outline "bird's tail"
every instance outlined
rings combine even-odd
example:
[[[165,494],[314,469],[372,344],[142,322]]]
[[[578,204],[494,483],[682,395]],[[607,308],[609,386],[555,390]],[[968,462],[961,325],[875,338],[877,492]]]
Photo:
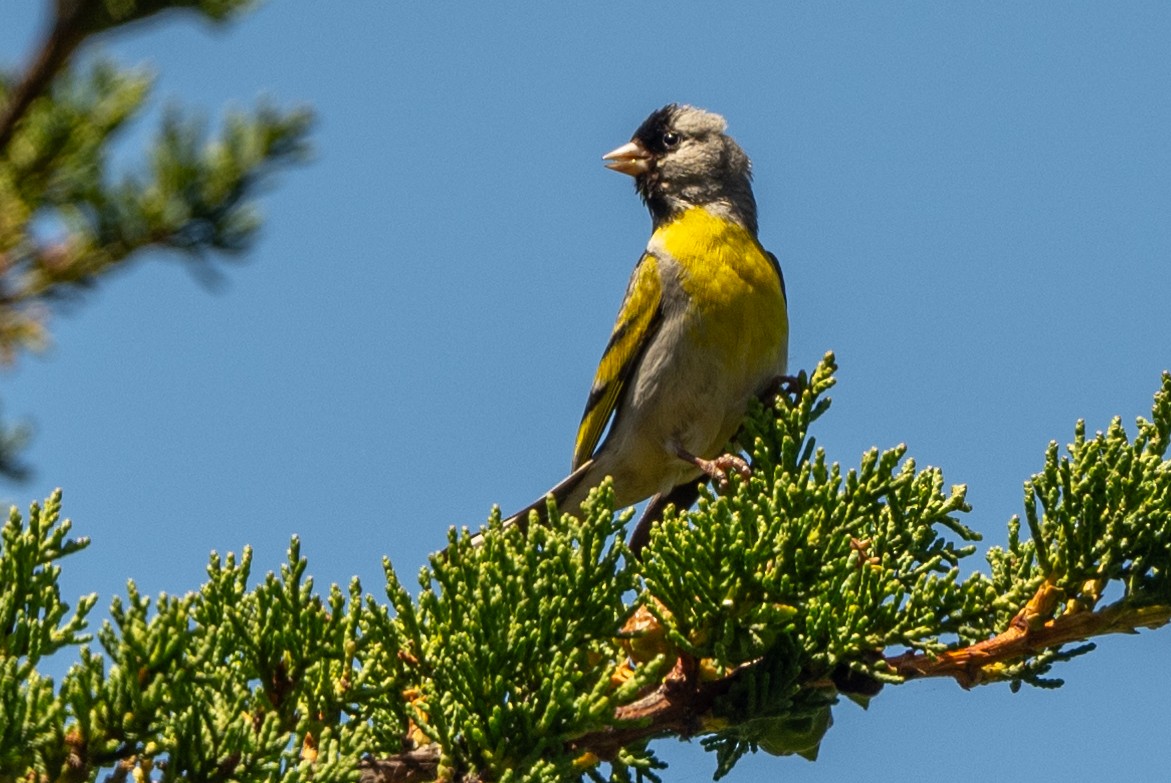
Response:
[[[504,520],[502,524],[504,529],[518,525],[522,531],[526,530],[531,518],[532,512],[536,511],[538,524],[546,524],[548,520],[548,499],[552,497],[558,508],[577,514],[579,504],[585,499],[593,484],[587,478],[594,466],[594,460],[587,460],[564,479],[536,500]],[[471,537],[472,546],[480,546],[483,542],[485,532],[482,530]]]
[[[594,481],[590,470],[597,464],[589,459],[541,497],[503,521],[502,529],[518,526],[524,531],[532,518],[532,513],[536,512],[538,524],[548,523],[548,501],[551,496],[559,509],[575,513],[590,491],[600,480]],[[651,499],[639,520],[630,538],[629,544],[635,556],[640,556],[642,549],[649,540],[650,529],[662,516],[668,506],[685,509],[693,505],[699,494],[702,481],[691,481],[679,485],[669,492],[656,495]],[[485,530],[472,535],[470,540],[473,546],[480,546],[484,540]]]

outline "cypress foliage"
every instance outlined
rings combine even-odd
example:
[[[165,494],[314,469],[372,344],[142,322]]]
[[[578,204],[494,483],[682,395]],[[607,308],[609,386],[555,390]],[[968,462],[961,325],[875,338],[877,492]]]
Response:
[[[1025,521],[1033,536],[1022,539],[1020,519],[1011,519],[1009,547],[988,552],[990,571],[963,574],[977,536],[959,520],[967,510],[962,485],[947,489],[938,468],[918,469],[902,447],[865,453],[855,469],[844,470],[815,445],[809,428],[828,408],[835,364],[829,354],[791,393],[753,411],[743,431],[755,470],[722,497],[705,492],[696,510],[666,516],[639,560],[623,544],[629,513],[614,516],[609,486],[595,490],[580,519],[550,508],[551,525],[503,529],[494,514],[482,547],[452,530],[447,548],[422,569],[414,596],[387,560],[385,601],[364,593],[358,583],[316,592],[295,537],[280,571],[253,581],[251,554],[212,556],[205,585],[181,597],[145,598],[131,583],[94,639],[85,620],[99,599],[91,594],[69,608],[57,588],[61,561],[88,546],[60,516],[60,492],[6,523],[0,565],[0,778],[95,780],[104,767],[171,780],[353,780],[655,780],[661,765],[649,744],[655,738],[702,736],[722,776],[748,751],[814,758],[841,695],[864,705],[884,687],[922,676],[951,676],[965,687],[992,682],[1052,687],[1051,667],[1090,648],[1082,639],[1165,624],[1171,615],[1171,463],[1165,458],[1171,426],[1171,374],[1165,374],[1149,420],[1140,418],[1132,441],[1118,421],[1090,438],[1080,422],[1064,456],[1051,444],[1043,470],[1026,482]],[[73,654],[77,660],[59,683],[39,673],[38,665],[52,654]]]

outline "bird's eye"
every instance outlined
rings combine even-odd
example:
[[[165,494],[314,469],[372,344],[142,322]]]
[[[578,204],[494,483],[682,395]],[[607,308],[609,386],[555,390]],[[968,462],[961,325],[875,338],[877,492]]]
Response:
[[[672,149],[678,146],[680,141],[680,137],[678,133],[671,131],[663,132],[662,141],[663,145],[668,149]]]

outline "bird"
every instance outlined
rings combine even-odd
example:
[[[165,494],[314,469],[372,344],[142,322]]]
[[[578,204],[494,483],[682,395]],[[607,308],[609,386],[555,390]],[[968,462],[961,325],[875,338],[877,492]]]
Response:
[[[651,214],[652,234],[632,273],[612,331],[595,374],[575,440],[570,474],[536,501],[504,521],[505,526],[526,524],[532,510],[544,522],[549,494],[561,510],[575,514],[591,489],[610,476],[617,509],[651,498],[628,544],[637,555],[649,540],[650,528],[670,505],[686,509],[696,500],[702,482],[712,481],[723,490],[732,471],[746,478],[751,471],[742,457],[724,451],[739,428],[752,398],[765,395],[786,373],[789,329],[785,283],[779,262],[758,240],[758,218],[749,157],[729,134],[722,115],[673,102],[651,113],[625,144],[602,156],[608,169],[633,177],[636,191]]]

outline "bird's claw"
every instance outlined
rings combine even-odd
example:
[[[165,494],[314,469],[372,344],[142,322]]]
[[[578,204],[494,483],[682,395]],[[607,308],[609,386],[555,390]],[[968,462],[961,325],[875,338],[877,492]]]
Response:
[[[730,488],[729,473],[734,471],[743,481],[751,478],[751,469],[747,462],[738,455],[730,453],[723,454],[712,460],[701,458],[691,454],[684,449],[680,448],[675,451],[680,458],[696,466],[713,482],[719,492],[724,493]]]
[[[713,481],[718,491],[722,493],[728,491],[730,484],[728,474],[734,472],[739,475],[742,480],[747,481],[752,475],[750,467],[744,459],[734,454],[726,453],[709,462],[710,470],[706,471]]]

